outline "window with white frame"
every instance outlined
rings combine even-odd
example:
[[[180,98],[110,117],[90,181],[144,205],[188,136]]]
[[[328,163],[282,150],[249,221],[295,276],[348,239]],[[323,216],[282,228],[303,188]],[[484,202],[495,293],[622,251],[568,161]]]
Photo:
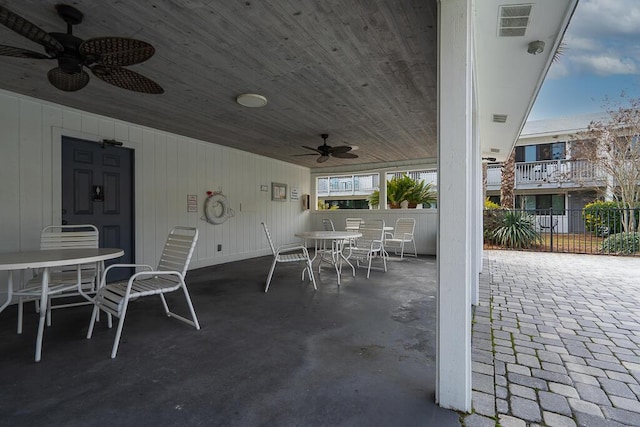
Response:
[[[365,174],[349,174],[325,176],[320,176],[316,178],[317,209],[369,209],[369,196],[379,188],[380,177],[379,173],[367,173]]]
[[[388,208],[421,208],[435,207],[435,199],[437,188],[437,169],[429,169],[394,171],[386,172],[387,194],[387,202],[386,204]],[[434,197],[429,201],[417,198],[416,188],[421,188],[428,192]]]

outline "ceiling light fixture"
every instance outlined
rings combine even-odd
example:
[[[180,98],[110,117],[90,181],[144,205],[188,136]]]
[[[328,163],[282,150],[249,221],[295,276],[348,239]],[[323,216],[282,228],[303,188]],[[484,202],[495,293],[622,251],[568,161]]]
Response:
[[[267,98],[261,95],[248,93],[249,94],[242,94],[237,96],[236,101],[239,104],[246,107],[254,108],[258,108],[263,107],[267,105]]]
[[[544,51],[545,43],[546,42],[539,40],[535,40],[537,41],[533,41],[528,44],[527,52],[530,54],[535,55],[542,53]]]

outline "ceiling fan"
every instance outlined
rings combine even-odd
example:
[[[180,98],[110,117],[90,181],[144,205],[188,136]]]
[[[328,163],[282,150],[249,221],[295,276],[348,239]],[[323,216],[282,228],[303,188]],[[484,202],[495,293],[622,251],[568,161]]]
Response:
[[[324,141],[323,145],[319,146],[316,148],[305,146],[302,147],[314,151],[320,155],[317,159],[317,163],[322,163],[328,160],[330,156],[338,158],[349,159],[354,159],[359,157],[351,152],[352,147],[346,145],[333,147],[327,145],[326,141],[329,135],[327,134],[320,134]],[[318,155],[316,154],[312,154],[299,154],[294,156],[299,156]]]
[[[67,23],[67,33],[54,32],[48,33],[29,21],[0,5],[0,23],[15,32],[43,46],[46,54],[12,46],[0,45],[0,55],[12,57],[35,59],[54,59],[58,61],[58,66],[51,69],[47,74],[49,82],[58,89],[65,91],[76,91],[86,86],[89,81],[89,74],[82,69],[87,68],[98,78],[110,84],[126,89],[143,93],[160,94],[164,92],[163,88],[151,79],[123,67],[145,61],[153,55],[155,50],[151,44],[135,39],[119,37],[101,37],[82,40],[72,34],[72,27],[82,22],[83,14],[74,7],[63,4],[56,4],[57,14]]]

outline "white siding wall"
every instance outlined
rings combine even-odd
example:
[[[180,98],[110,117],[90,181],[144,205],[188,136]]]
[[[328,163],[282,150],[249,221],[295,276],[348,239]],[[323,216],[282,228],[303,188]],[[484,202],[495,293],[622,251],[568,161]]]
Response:
[[[300,194],[310,194],[310,170],[226,147],[124,122],[0,90],[0,252],[38,249],[40,230],[47,225],[60,223],[61,203],[61,136],[66,135],[96,141],[105,138],[114,138],[135,151],[135,227],[136,261],[155,265],[169,229],[175,225],[198,226],[200,238],[190,267],[194,268],[269,254],[268,247],[260,222],[266,220],[277,243],[295,240],[292,233],[310,228],[310,211],[302,211],[302,201],[271,202],[270,183],[274,181],[297,187]],[[221,188],[237,215],[220,225],[212,225],[201,219],[207,190],[215,191]],[[186,204],[188,194],[198,195],[199,212],[188,214]],[[6,274],[0,273],[0,294],[5,290]],[[260,191],[260,185],[269,185],[269,192]],[[222,252],[216,250],[218,244],[222,245]]]

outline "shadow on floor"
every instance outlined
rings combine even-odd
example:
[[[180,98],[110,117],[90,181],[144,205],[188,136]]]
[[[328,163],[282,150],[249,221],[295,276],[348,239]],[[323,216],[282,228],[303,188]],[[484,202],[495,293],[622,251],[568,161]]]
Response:
[[[53,325],[45,331],[42,362],[33,362],[37,321],[32,304],[27,305],[23,335],[16,335],[17,314],[14,306],[0,314],[0,410],[3,425],[56,425],[75,426],[98,425],[210,425],[452,426],[460,426],[459,414],[435,406],[435,331],[436,311],[435,258],[391,260],[388,273],[372,272],[368,281],[364,270],[358,270],[356,279],[344,272],[341,288],[337,286],[334,273],[324,267],[315,292],[309,283],[300,281],[300,266],[278,265],[268,294],[262,292],[271,257],[264,257],[190,271],[186,278],[202,328],[199,332],[164,316],[159,298],[144,298],[130,305],[117,359],[109,359],[115,329],[108,330],[104,320],[97,325],[92,340],[85,340],[91,310],[89,306],[53,311]],[[168,297],[178,313],[186,313],[186,306],[177,293]]]

